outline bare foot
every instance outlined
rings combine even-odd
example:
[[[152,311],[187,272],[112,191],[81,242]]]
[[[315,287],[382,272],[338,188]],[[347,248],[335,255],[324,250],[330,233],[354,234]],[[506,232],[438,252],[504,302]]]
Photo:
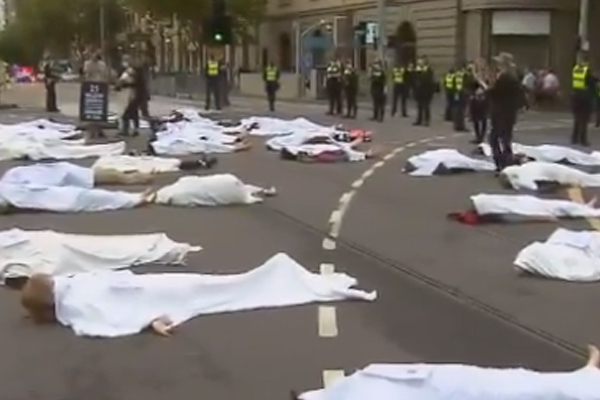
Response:
[[[588,359],[587,366],[590,367],[600,368],[600,351],[596,346],[592,345],[588,345],[589,358]]]
[[[152,330],[157,334],[164,337],[169,337],[172,335],[174,326],[173,322],[166,316],[162,316],[152,321],[151,326]]]
[[[155,202],[157,195],[156,191],[152,188],[147,188],[141,195],[141,203],[139,203],[143,205],[146,204],[150,204]]]

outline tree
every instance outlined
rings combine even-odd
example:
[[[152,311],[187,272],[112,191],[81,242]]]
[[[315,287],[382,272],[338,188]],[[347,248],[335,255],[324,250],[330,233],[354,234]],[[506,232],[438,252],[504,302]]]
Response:
[[[120,0],[19,0],[16,4],[16,20],[22,25],[29,36],[34,37],[43,44],[45,48],[61,56],[69,56],[74,48],[79,51],[88,46],[100,47],[101,26],[100,9],[104,6],[104,28],[106,35],[105,40],[109,42],[116,40],[116,35],[125,28],[126,20],[125,10],[121,7]]]
[[[202,28],[206,21],[207,17],[210,13],[213,1],[209,0],[126,0],[130,7],[137,12],[141,14],[148,14],[158,20],[170,19],[175,15],[181,27],[188,30],[190,37],[199,43],[202,41]],[[237,36],[241,38],[247,35],[249,28],[254,26],[263,16],[266,9],[266,0],[225,0],[226,5],[229,12],[233,18],[234,24],[234,31]]]
[[[36,40],[26,22],[17,20],[8,23],[0,33],[0,59],[10,64],[15,64],[36,67],[42,57],[44,49],[40,42]]]

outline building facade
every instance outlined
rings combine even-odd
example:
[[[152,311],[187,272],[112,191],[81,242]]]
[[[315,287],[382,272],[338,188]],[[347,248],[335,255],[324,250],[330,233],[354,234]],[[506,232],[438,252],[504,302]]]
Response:
[[[426,56],[437,71],[444,71],[455,63],[480,58],[487,58],[501,51],[511,52],[519,65],[534,68],[552,67],[563,79],[568,76],[576,55],[580,0],[387,0],[385,10],[384,33],[381,40],[385,46],[388,59],[403,62],[411,61],[416,56]],[[362,52],[354,37],[354,29],[361,21],[370,22],[377,20],[377,5],[375,1],[363,0],[268,0],[268,19],[260,28],[256,60],[260,62],[270,58],[286,69],[293,69],[298,62],[309,64],[321,61],[333,52],[347,57],[372,59],[377,53],[372,47]],[[305,41],[311,27],[318,26],[321,20],[328,21],[329,26],[334,25],[335,46],[315,47]],[[591,61],[600,67],[600,24],[590,23]],[[590,1],[589,21],[600,21],[600,1]],[[298,51],[298,42],[303,50]]]

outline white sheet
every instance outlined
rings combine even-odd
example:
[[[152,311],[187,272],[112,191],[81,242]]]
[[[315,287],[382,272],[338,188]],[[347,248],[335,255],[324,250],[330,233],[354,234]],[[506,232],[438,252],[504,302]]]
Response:
[[[104,337],[115,337],[138,333],[158,317],[165,315],[178,325],[196,316],[275,307],[281,307],[320,302],[327,302],[354,299],[373,301],[377,297],[375,292],[369,293],[351,288],[357,284],[357,280],[343,273],[328,275],[311,273],[283,252],[267,260],[262,266],[245,273],[228,275],[181,274],[157,274],[137,275],[127,271],[114,271],[55,278],[55,297],[57,318],[63,325],[71,327],[77,335]]]
[[[536,161],[549,162],[553,163],[565,161],[574,165],[589,166],[600,166],[600,153],[596,152],[591,153],[587,153],[567,147],[555,145],[546,145],[532,146],[513,143],[512,149],[514,154],[522,154]],[[483,143],[478,146],[486,156],[491,157],[492,155],[491,148],[488,143]]]
[[[513,188],[519,190],[537,190],[538,186],[537,182],[545,181],[546,182],[553,182],[567,186],[590,187],[600,187],[600,174],[589,174],[568,166],[554,163],[533,161],[520,165],[507,167],[500,173],[505,176]]]
[[[94,212],[133,208],[141,203],[144,194],[118,191],[111,191],[93,188],[93,172],[90,168],[86,168],[65,162],[58,163],[38,164],[14,168],[8,171],[0,181],[0,204],[26,210],[39,210],[55,212]]]
[[[600,217],[600,209],[594,208],[592,204],[583,204],[569,200],[543,199],[527,195],[501,195],[479,194],[470,197],[472,203],[475,211],[480,215],[511,215],[534,218],[541,217],[547,217],[562,218],[571,217],[575,218],[590,217]]]
[[[577,282],[591,282],[600,280],[600,232],[594,231],[575,231],[559,228],[544,242],[533,242],[519,252],[514,262],[515,266],[529,273],[549,278]]]
[[[259,193],[264,189],[253,185],[244,184],[240,179],[233,175],[229,174],[217,174],[206,176],[187,176],[179,178],[175,183],[162,188],[157,191],[156,202],[160,204],[191,207],[196,206],[209,206],[250,204],[262,202],[262,198]]]
[[[13,125],[0,125],[0,160],[23,158],[27,157],[32,160],[51,159],[71,159],[92,157],[101,155],[122,154],[125,150],[125,143],[102,144],[86,146],[83,140],[66,140],[81,134],[73,125],[61,124],[42,119]]]
[[[306,131],[304,132],[297,132],[289,135],[273,137],[266,142],[266,145],[269,150],[280,151],[285,148],[290,153],[296,155],[303,153],[313,157],[323,153],[341,151],[347,154],[348,160],[353,162],[366,160],[366,154],[352,149],[348,143],[338,141],[332,136],[336,133],[333,131]],[[326,143],[312,144],[306,142],[315,138],[321,138]]]
[[[234,145],[237,139],[235,135],[229,134],[233,129],[219,126],[216,121],[200,116],[196,110],[190,109],[180,109],[176,110],[184,116],[185,120],[178,122],[165,124],[165,129],[156,133],[157,140],[151,143],[151,145],[156,154],[168,156],[180,156],[201,153],[230,153],[235,150]]]
[[[477,171],[495,171],[495,165],[488,161],[475,159],[464,155],[453,149],[439,149],[424,152],[418,155],[412,156],[406,161],[417,169],[408,173],[412,176],[432,176],[438,168],[443,167],[450,170],[455,169]]]
[[[182,162],[176,158],[168,158],[148,156],[135,156],[121,155],[119,156],[107,156],[101,157],[93,164],[92,169],[95,170],[104,170],[109,169],[127,173],[134,172],[155,174],[160,173],[174,172],[179,171],[179,167]]]
[[[303,400],[476,400],[600,400],[600,372],[597,368],[589,367],[570,372],[540,372],[518,368],[499,369],[455,364],[372,364],[367,367],[334,383],[329,388],[304,393],[299,398]]]
[[[311,132],[319,132],[329,134],[333,134],[339,130],[335,127],[329,127],[318,124],[301,117],[290,120],[286,120],[278,118],[253,116],[241,120],[241,124],[246,127],[249,127],[255,124],[258,124],[259,128],[248,131],[251,135],[268,136],[290,135],[297,133],[301,134]]]
[[[61,233],[49,230],[29,231],[18,229],[0,231],[0,280],[12,277],[29,276],[36,273],[44,273],[54,275],[60,275],[94,271],[127,268],[132,266],[151,263],[172,264],[183,264],[189,252],[199,251],[201,247],[188,244],[175,242],[162,233],[127,235],[85,235]]]

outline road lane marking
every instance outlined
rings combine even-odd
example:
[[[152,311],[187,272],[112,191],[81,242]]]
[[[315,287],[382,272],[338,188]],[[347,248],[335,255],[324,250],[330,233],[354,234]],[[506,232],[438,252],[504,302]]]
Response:
[[[335,268],[334,264],[330,263],[322,263],[320,266],[320,274],[323,275],[330,275],[334,273],[335,273]]]
[[[324,370],[322,374],[323,387],[325,388],[329,387],[334,383],[339,380],[345,377],[345,372],[342,370]]]
[[[336,242],[333,240],[329,238],[324,238],[323,242],[322,243],[322,248],[325,250],[331,251],[336,249]]]
[[[335,306],[318,306],[318,331],[319,337],[324,338],[332,338],[338,336],[337,311]]]

